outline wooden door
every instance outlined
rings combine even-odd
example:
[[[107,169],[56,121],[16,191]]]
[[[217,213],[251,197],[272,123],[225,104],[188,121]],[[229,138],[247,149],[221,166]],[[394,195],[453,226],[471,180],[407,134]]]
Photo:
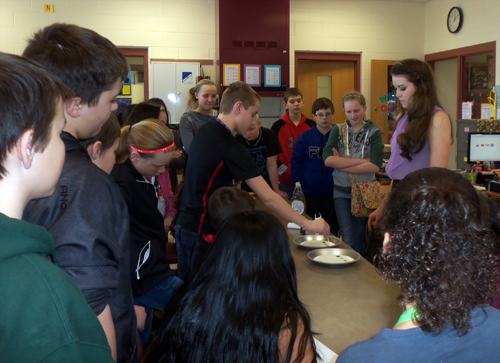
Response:
[[[399,61],[389,60],[371,60],[371,108],[370,117],[371,121],[382,128],[383,138],[384,144],[388,144],[393,131],[394,130],[390,130],[390,123],[387,117],[387,113],[384,106],[387,106],[388,94],[389,92],[393,91],[393,87],[389,86],[390,80],[390,76],[388,71],[389,67],[397,63]]]
[[[299,60],[298,65],[298,86],[303,94],[305,102],[305,106],[302,111],[307,117],[314,120],[312,112],[312,105],[315,100],[323,95],[318,95],[318,80],[324,80],[324,76],[331,77],[331,99],[334,105],[335,110],[334,123],[341,123],[345,120],[345,116],[343,112],[342,99],[345,94],[355,89],[355,63],[352,61],[331,61],[309,60]]]

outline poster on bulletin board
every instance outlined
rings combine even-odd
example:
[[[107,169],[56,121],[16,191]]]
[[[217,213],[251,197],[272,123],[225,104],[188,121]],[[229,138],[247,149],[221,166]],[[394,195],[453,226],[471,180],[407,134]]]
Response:
[[[244,67],[244,82],[251,86],[261,87],[261,65],[251,64],[246,64],[242,67]]]
[[[281,66],[279,65],[265,65],[264,68],[264,87],[280,87],[281,85]]]
[[[228,86],[233,83],[239,81],[240,81],[240,64],[223,64],[223,86]]]

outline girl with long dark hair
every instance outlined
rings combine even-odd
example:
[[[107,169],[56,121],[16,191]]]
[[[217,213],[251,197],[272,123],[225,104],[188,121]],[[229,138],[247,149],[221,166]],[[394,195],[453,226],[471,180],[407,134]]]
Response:
[[[224,223],[198,272],[179,291],[167,308],[164,325],[160,330],[148,353],[146,362],[220,363],[229,362],[276,362],[316,362],[317,356],[311,330],[309,315],[298,298],[295,267],[285,229],[275,217],[263,211],[252,211],[233,215]]]
[[[434,167],[447,167],[452,139],[452,127],[450,117],[442,108],[437,96],[437,91],[433,73],[429,65],[417,59],[406,59],[395,64],[391,69],[392,81],[396,91],[397,107],[397,127],[391,139],[391,156],[386,167],[387,174],[392,179],[391,190],[393,185],[410,173],[423,168]],[[376,227],[383,213],[384,206],[388,200],[387,196],[378,208],[370,215],[368,223],[369,228]]]

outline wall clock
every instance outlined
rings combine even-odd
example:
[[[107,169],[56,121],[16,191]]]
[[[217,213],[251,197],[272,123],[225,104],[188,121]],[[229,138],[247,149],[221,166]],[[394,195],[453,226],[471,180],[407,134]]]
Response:
[[[452,7],[448,14],[447,21],[447,25],[449,32],[454,33],[458,33],[459,29],[460,30],[463,23],[463,13],[460,7]]]

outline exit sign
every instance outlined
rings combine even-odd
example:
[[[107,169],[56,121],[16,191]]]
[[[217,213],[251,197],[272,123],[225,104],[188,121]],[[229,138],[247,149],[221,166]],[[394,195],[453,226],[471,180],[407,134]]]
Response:
[[[54,5],[52,4],[45,4],[44,7],[46,13],[53,13],[54,11]]]

